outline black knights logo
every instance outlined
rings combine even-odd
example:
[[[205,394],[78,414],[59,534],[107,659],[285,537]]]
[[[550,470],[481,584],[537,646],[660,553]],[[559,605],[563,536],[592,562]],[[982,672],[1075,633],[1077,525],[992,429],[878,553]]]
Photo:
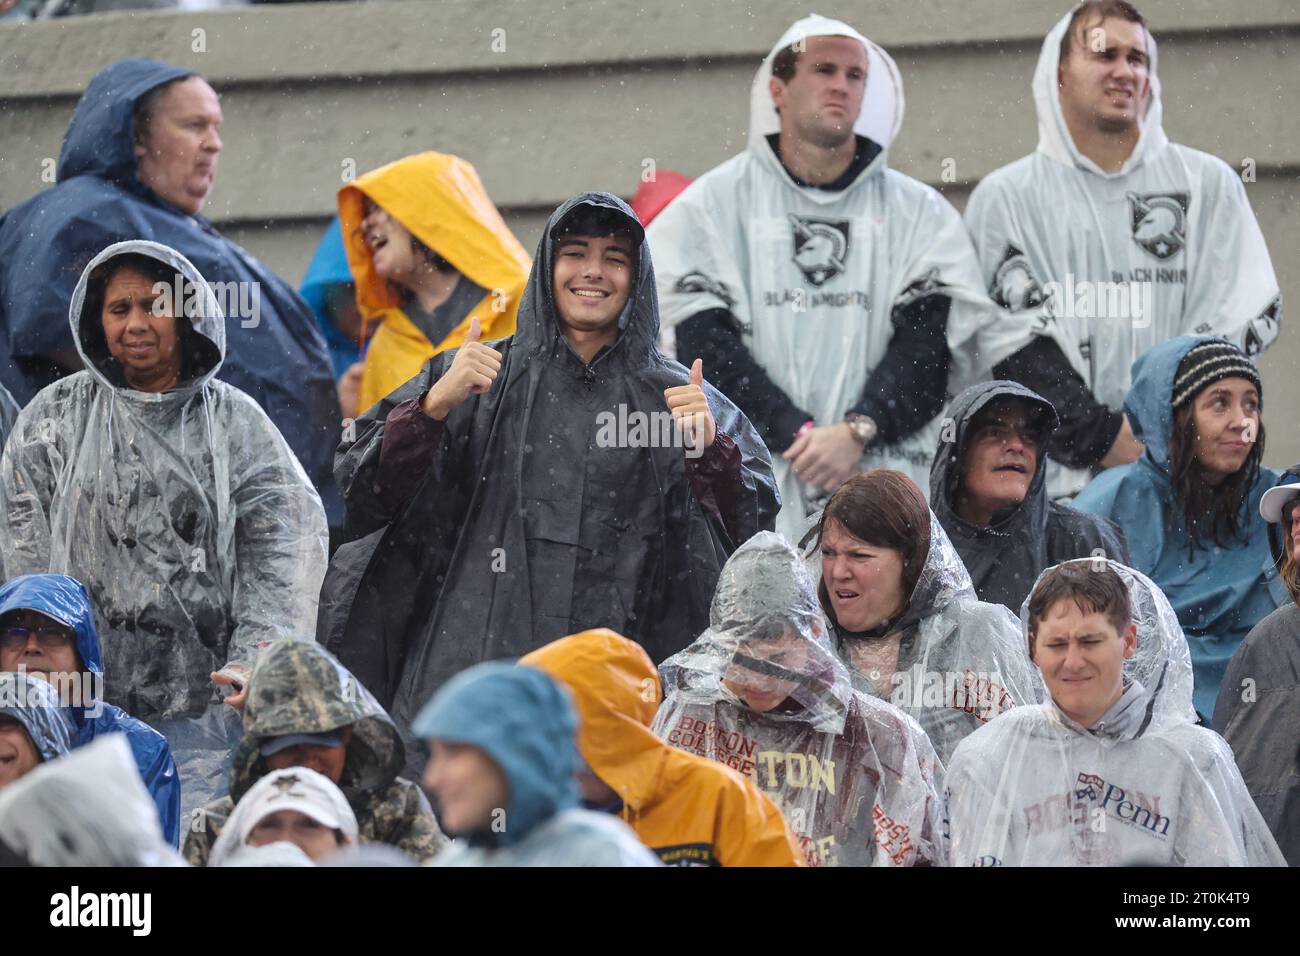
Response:
[[[989,292],[995,303],[1011,311],[1017,311],[1036,308],[1044,303],[1045,296],[1025,253],[1013,244],[1008,244],[1001,261],[995,271]]]
[[[793,227],[794,261],[809,282],[818,287],[846,270],[846,261],[850,246],[850,220],[837,220],[789,215]]]
[[[1131,192],[1127,194],[1131,209],[1131,228],[1134,241],[1150,254],[1161,260],[1167,260],[1183,249],[1186,241],[1186,215],[1189,203],[1189,194],[1185,192],[1140,194]]]

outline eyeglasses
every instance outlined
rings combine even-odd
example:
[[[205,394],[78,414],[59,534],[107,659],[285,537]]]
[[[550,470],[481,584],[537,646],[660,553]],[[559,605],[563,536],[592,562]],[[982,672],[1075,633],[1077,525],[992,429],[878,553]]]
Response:
[[[69,646],[73,640],[73,635],[65,628],[52,624],[31,628],[15,625],[0,629],[0,646],[5,650],[13,650],[26,645],[32,635],[36,636],[38,643],[44,648],[49,649]]]
[[[1038,448],[1038,436],[1029,423],[1019,424],[990,423],[980,428],[975,435],[975,440],[992,442],[1005,446],[1011,441],[1013,437],[1018,437],[1021,443],[1029,448]]]

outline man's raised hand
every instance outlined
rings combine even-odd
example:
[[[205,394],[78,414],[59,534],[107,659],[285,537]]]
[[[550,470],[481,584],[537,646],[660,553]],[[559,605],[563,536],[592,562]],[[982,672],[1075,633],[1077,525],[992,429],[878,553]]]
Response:
[[[716,437],[716,424],[711,413],[703,387],[703,377],[702,358],[697,358],[691,367],[689,384],[666,389],[664,394],[667,405],[678,427],[691,436],[689,449],[700,455],[704,449],[712,446]]]
[[[458,348],[449,368],[427,393],[422,406],[423,413],[436,420],[444,420],[451,410],[472,395],[480,395],[490,390],[500,370],[501,353],[480,342],[481,330],[480,322],[476,316],[472,320],[464,343]]]

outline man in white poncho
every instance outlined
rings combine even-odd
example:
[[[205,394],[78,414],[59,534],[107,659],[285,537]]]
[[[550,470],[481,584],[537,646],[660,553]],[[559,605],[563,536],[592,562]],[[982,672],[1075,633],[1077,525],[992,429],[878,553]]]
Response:
[[[1045,39],[1032,84],[1040,134],[1036,152],[986,176],[972,194],[965,215],[989,290],[1005,313],[979,340],[984,359],[996,363],[994,376],[1021,382],[1047,398],[1061,413],[1061,425],[1053,439],[1049,491],[1053,498],[1074,494],[1087,482],[1089,469],[1133,462],[1142,450],[1122,412],[1133,361],[1154,346],[1184,333],[1223,336],[1254,357],[1277,339],[1281,317],[1280,289],[1265,244],[1238,172],[1214,156],[1168,141],[1163,128],[1156,46],[1138,10],[1121,0],[1080,4],[1058,22]]]
[[[693,182],[653,223],[647,235],[655,251],[663,328],[675,330],[677,357],[686,363],[701,356],[712,383],[735,401],[761,433],[772,453],[783,504],[776,529],[794,540],[827,494],[857,470],[875,466],[896,468],[925,483],[950,382],[974,374],[966,351],[976,327],[996,314],[986,297],[970,241],[955,210],[933,189],[887,167],[888,146],[902,125],[903,91],[897,67],[885,51],[842,22],[814,15],[794,23],[765,59],[752,85],[749,148]]]
[[[1191,658],[1176,616],[1160,589],[1140,573],[1117,563],[1089,558],[1064,563],[1042,573],[1021,615],[1032,653],[1053,695],[1048,704],[1016,708],[968,736],[957,748],[949,767],[946,798],[951,865],[1238,866],[1285,865],[1284,859],[1245,787],[1228,746],[1219,735],[1194,723]]]

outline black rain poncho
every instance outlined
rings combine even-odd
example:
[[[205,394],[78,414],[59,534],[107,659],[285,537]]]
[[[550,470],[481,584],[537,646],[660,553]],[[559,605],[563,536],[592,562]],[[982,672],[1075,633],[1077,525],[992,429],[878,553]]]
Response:
[[[1281,853],[1250,797],[1225,740],[1195,723],[1191,656],[1177,617],[1163,593],[1143,574],[1113,562],[1105,562],[1128,586],[1137,636],[1136,652],[1124,664],[1125,690],[1119,701],[1089,730],[1068,717],[1054,703],[1016,708],[973,733],[960,744],[949,766],[946,801],[951,865],[980,866],[1239,866],[1284,865]],[[1028,602],[1022,610],[1022,631],[1028,637]]]
[[[1293,603],[1279,608],[1254,627],[1236,651],[1227,668],[1216,703],[1213,726],[1230,744],[1245,784],[1291,867],[1300,865],[1300,607]]]
[[[940,442],[930,473],[930,506],[962,559],[980,600],[1002,604],[1017,613],[1038,576],[1045,568],[1073,558],[1097,556],[1127,563],[1130,558],[1120,530],[1108,520],[1049,500],[1046,485],[1048,439],[1057,426],[1057,416],[1052,404],[1028,388],[1010,381],[993,381],[971,386],[956,397],[949,406],[948,417],[954,429],[948,440]],[[993,523],[983,528],[961,519],[955,507],[964,455],[973,419],[993,401],[1016,398],[1031,410],[1045,426],[1039,442],[1035,473],[1025,498],[1019,505],[996,512]]]
[[[181,772],[184,807],[199,805],[224,791],[223,763],[239,737],[238,717],[219,699],[209,674],[229,665],[250,669],[260,646],[280,638],[313,634],[319,589],[327,558],[327,531],[320,499],[281,435],[262,410],[243,392],[215,378],[225,350],[225,323],[208,284],[189,261],[169,247],[140,240],[112,245],[91,260],[74,292],[69,319],[85,369],[44,388],[21,413],[0,462],[0,555],[6,577],[43,572],[65,573],[87,585],[103,652],[105,698],[165,734]],[[129,389],[117,361],[107,354],[99,315],[82,315],[90,272],[106,260],[129,252],[149,256],[172,267],[205,294],[186,296],[186,315],[195,333],[179,386],[162,394]]]
[[[660,666],[665,696],[652,728],[657,735],[683,751],[712,758],[752,778],[780,808],[799,839],[809,865],[906,866],[942,863],[939,812],[943,770],[923,729],[899,709],[853,689],[847,669],[835,655],[813,582],[795,549],[777,534],[762,531],[740,547],[724,566],[711,608],[711,624],[696,641]],[[753,710],[724,683],[724,678],[770,695],[786,694],[784,701],[765,713]],[[779,655],[753,657],[758,644],[782,640]]]
[[[871,634],[855,634],[835,627],[837,651],[849,667],[855,688],[887,700],[914,718],[925,731],[945,764],[960,740],[981,725],[1013,707],[1045,699],[1045,688],[1013,614],[1003,606],[977,600],[968,572],[932,511],[930,547],[923,568],[903,613]],[[820,553],[810,555],[820,571]]]
[[[513,336],[494,344],[504,358],[491,391],[470,398],[449,413],[423,481],[406,504],[386,499],[375,484],[388,414],[401,403],[419,397],[448,369],[455,352],[439,353],[418,375],[356,420],[355,439],[341,446],[335,473],[347,499],[349,530],[371,537],[339,548],[326,583],[320,638],[381,699],[402,727],[450,676],[480,661],[519,656],[554,639],[595,627],[610,627],[643,645],[656,662],[682,647],[707,624],[709,604],[719,571],[736,544],[772,526],[778,506],[768,452],[751,424],[726,397],[705,383],[719,438],[733,443],[739,462],[734,508],[725,523],[718,520],[717,501],[706,508],[692,491],[682,447],[602,447],[598,435],[602,413],[667,412],[664,389],[689,383],[688,370],[658,353],[658,306],[649,246],[639,246],[636,277],[617,342],[585,366],[560,332],[553,299],[554,237],[561,222],[580,207],[616,212],[636,223],[629,206],[607,193],[583,193],[555,211],[540,242]]]

